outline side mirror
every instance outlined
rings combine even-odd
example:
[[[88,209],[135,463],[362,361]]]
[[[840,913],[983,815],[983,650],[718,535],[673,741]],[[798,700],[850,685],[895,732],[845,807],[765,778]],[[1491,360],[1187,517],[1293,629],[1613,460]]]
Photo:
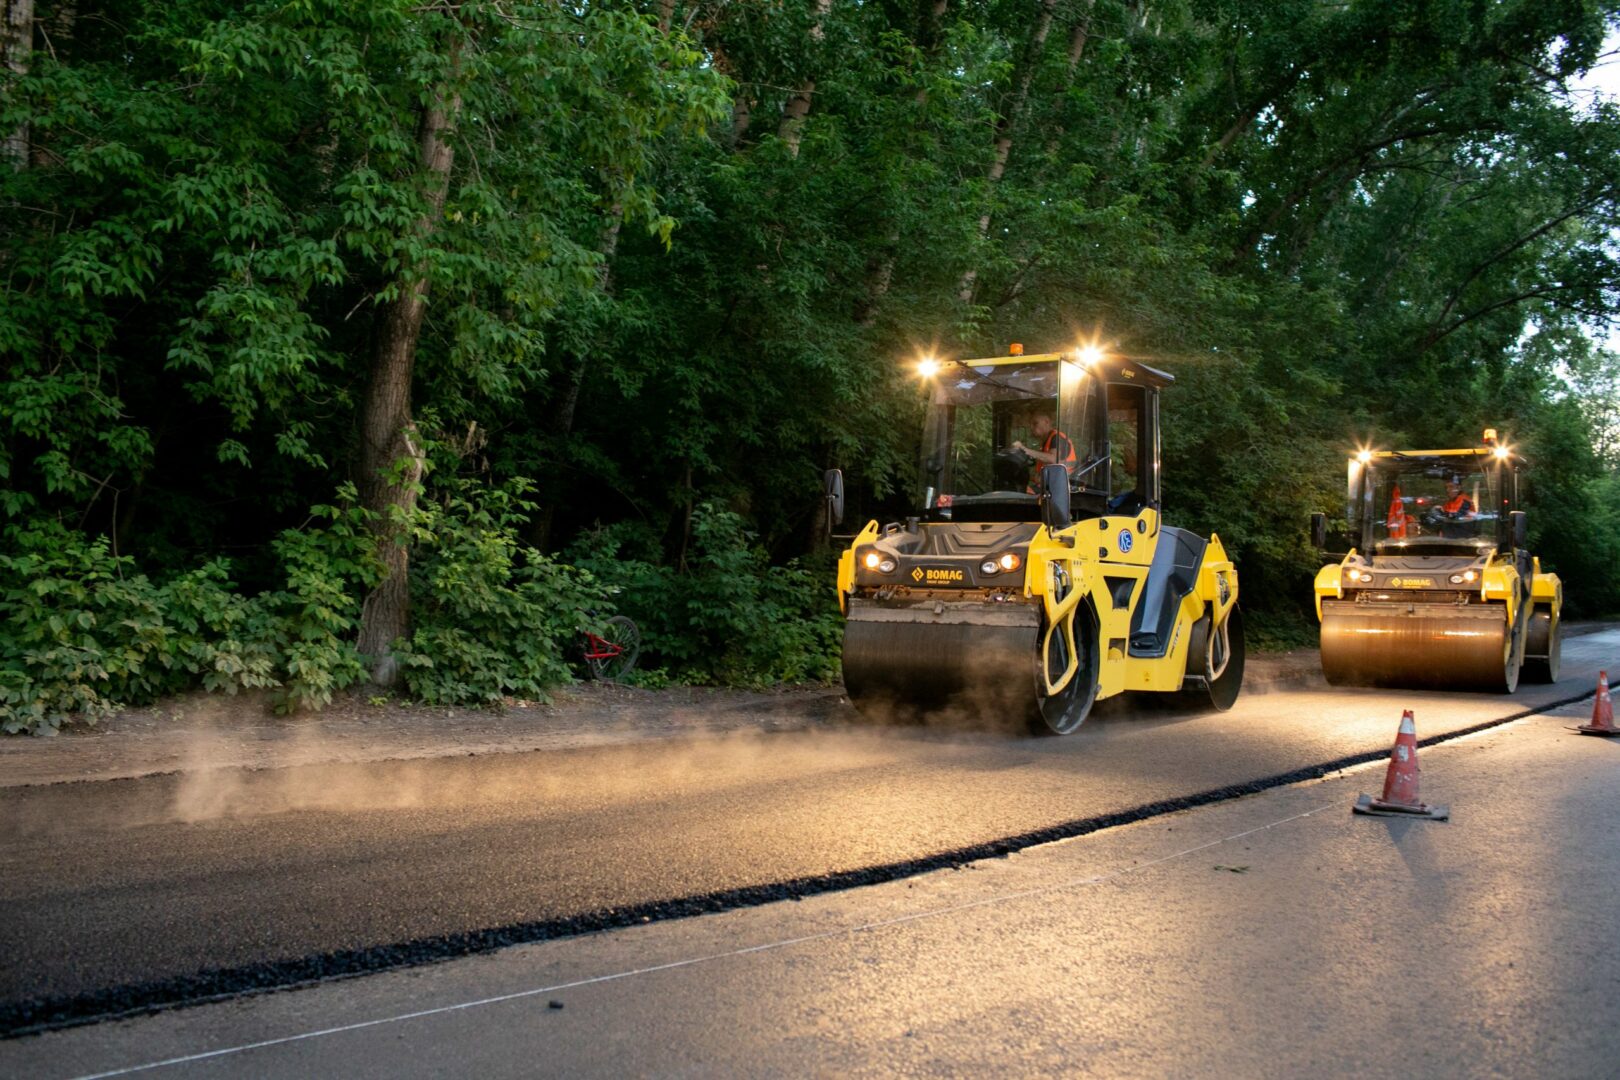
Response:
[[[1310,519],[1310,534],[1312,546],[1319,550],[1324,549],[1326,545],[1326,517],[1324,513],[1312,513]]]
[[[1040,476],[1042,520],[1048,529],[1054,531],[1069,527],[1072,523],[1070,503],[1069,472],[1063,465],[1055,463],[1041,467]]]
[[[1510,534],[1512,546],[1516,549],[1524,549],[1527,544],[1527,517],[1525,511],[1512,511],[1509,515]]]
[[[843,524],[845,510],[845,499],[843,475],[840,469],[828,469],[824,475],[824,488],[827,505],[827,516],[829,527]]]

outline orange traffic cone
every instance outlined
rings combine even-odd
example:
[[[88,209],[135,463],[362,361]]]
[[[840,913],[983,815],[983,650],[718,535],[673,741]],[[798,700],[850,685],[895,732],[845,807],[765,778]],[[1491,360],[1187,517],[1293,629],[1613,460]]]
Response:
[[[1386,521],[1387,535],[1389,539],[1406,538],[1408,525],[1408,516],[1405,511],[1400,489],[1397,483],[1392,489],[1390,506]]]
[[[1620,736],[1620,728],[1616,727],[1614,718],[1612,700],[1605,670],[1600,672],[1591,723],[1574,729],[1583,734],[1602,736]]]
[[[1377,799],[1362,793],[1353,807],[1353,813],[1373,815],[1419,817],[1437,820],[1447,820],[1450,812],[1446,807],[1425,805],[1419,798],[1419,773],[1414,720],[1412,710],[1405,710],[1399,726],[1397,737],[1389,762],[1382,796]]]

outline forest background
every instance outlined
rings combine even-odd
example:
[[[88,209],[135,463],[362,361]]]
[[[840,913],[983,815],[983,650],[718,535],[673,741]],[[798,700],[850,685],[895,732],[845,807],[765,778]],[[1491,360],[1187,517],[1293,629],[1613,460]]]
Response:
[[[7,0],[0,119],[0,728],[39,732],[180,689],[268,689],[282,708],[316,706],[369,677],[429,703],[537,696],[566,678],[577,631],[617,607],[644,624],[649,678],[736,683],[835,677],[839,630],[819,495],[822,469],[845,469],[856,514],[902,514],[914,480],[921,401],[906,363],[924,350],[958,356],[1062,347],[1092,333],[1178,377],[1164,397],[1166,516],[1236,551],[1251,624],[1269,644],[1310,641],[1308,513],[1342,506],[1343,454],[1351,445],[1468,445],[1494,425],[1533,459],[1532,547],[1564,577],[1571,614],[1620,611],[1620,364],[1610,349],[1619,303],[1620,110],[1578,88],[1620,23],[1620,3],[1573,0],[893,0],[589,0],[569,5],[493,0]]]

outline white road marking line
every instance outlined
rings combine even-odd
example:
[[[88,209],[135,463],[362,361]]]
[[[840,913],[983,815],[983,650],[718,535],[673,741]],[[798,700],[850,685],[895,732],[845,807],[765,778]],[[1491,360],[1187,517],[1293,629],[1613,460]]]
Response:
[[[806,936],[769,942],[744,948],[489,997],[162,1060],[81,1076],[75,1080],[98,1080],[193,1063],[260,1049],[454,1012],[697,965],[883,929],[921,920],[1029,898],[1070,888],[1099,884],[1312,816],[1338,804],[1322,806],[1155,859],[1104,874],[1072,879],[1059,883]]]

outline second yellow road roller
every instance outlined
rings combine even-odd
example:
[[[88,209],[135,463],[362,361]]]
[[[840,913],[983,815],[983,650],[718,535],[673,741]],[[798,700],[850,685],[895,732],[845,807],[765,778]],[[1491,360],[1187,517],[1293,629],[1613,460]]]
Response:
[[[1526,550],[1526,518],[1518,503],[1525,460],[1490,428],[1478,447],[1436,450],[1360,450],[1349,459],[1346,518],[1351,550],[1319,572],[1314,584],[1323,671],[1330,684],[1515,692],[1520,679],[1554,683],[1560,671],[1561,581]],[[1320,513],[1312,517],[1312,543],[1326,547],[1326,518]]]
[[[975,722],[1014,719],[1040,733],[1067,734],[1081,726],[1097,700],[1130,691],[1188,695],[1209,707],[1229,709],[1241,689],[1245,654],[1236,569],[1220,541],[1167,525],[1161,516],[1159,395],[1173,377],[1139,362],[1092,347],[1029,356],[1014,347],[1008,355],[955,361],[923,360],[917,370],[928,395],[916,514],[894,522],[869,521],[841,555],[836,583],[845,621],[842,658],[845,687],[856,708],[873,717],[909,717],[954,711]],[[831,520],[842,518],[842,476],[834,470],[826,477]]]

